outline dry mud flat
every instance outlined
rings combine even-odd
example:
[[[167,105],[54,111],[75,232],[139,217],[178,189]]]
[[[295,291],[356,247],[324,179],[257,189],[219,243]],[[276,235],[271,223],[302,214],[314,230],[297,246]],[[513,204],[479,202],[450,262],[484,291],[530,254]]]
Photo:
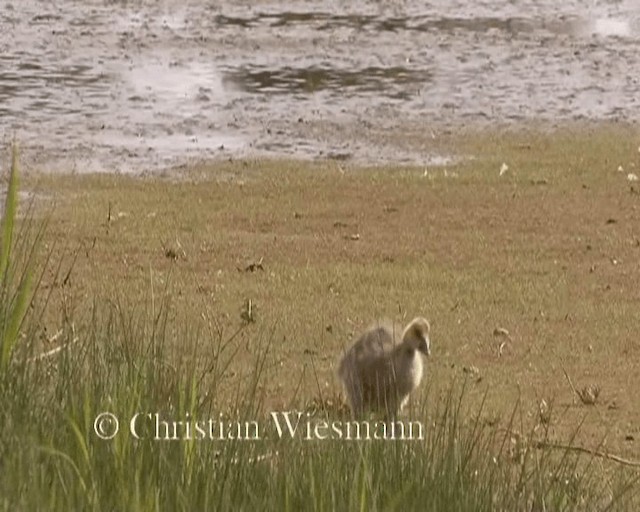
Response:
[[[371,163],[413,163],[425,165],[445,163],[457,152],[442,149],[438,139],[449,132],[538,121],[550,124],[570,120],[635,120],[638,104],[640,12],[635,2],[597,3],[529,1],[516,5],[493,2],[346,2],[232,2],[213,5],[202,0],[170,1],[62,1],[53,3],[3,1],[0,12],[0,133],[5,142],[15,134],[23,143],[26,168],[53,171],[153,171],[197,160],[250,155],[325,158]]]
[[[126,295],[133,308],[149,305],[150,289],[169,293],[177,325],[200,325],[203,310],[229,332],[248,322],[248,344],[236,352],[225,383],[232,400],[238,383],[245,382],[261,340],[271,338],[270,357],[259,391],[267,410],[285,410],[293,403],[302,408],[327,398],[341,404],[335,370],[340,354],[353,338],[376,318],[390,316],[401,322],[422,314],[431,320],[432,356],[415,404],[432,403],[454,381],[468,380],[467,397],[474,408],[484,400],[483,420],[504,428],[518,403],[518,430],[549,427],[552,438],[565,443],[583,421],[576,443],[640,460],[640,418],[638,357],[640,250],[640,185],[628,176],[640,174],[639,132],[616,124],[609,127],[513,135],[497,134],[457,141],[460,148],[479,157],[444,168],[340,168],[342,163],[258,160],[237,160],[188,169],[180,180],[110,175],[42,175],[36,186],[57,198],[46,240],[63,257],[79,247],[70,284],[60,290],[79,316],[94,298]],[[596,403],[583,403],[577,394],[597,389]],[[47,332],[58,332],[60,315],[55,311]],[[48,275],[42,286],[56,288],[55,276]],[[198,348],[208,353],[212,346],[204,342]]]

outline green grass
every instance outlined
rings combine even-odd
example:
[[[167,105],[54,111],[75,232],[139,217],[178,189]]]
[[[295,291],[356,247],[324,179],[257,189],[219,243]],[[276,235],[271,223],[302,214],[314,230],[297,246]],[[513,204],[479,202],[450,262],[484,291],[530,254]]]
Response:
[[[32,264],[31,254],[26,254],[29,248],[19,247],[17,256],[11,254],[14,247],[14,227],[17,210],[18,192],[18,147],[12,146],[12,159],[7,190],[4,205],[4,211],[0,225],[0,302],[2,310],[0,317],[0,376],[6,372],[16,344],[18,340],[19,331],[31,298]],[[16,267],[15,262],[24,263],[22,268]]]
[[[106,176],[42,178],[63,195],[45,232],[28,216],[17,222],[17,159],[13,165],[2,222],[3,290],[0,318],[4,364],[0,373],[0,506],[5,510],[636,510],[638,503],[636,470],[570,448],[597,438],[590,448],[611,451],[593,415],[615,422],[617,414],[632,414],[632,408],[567,406],[561,365],[564,360],[569,372],[612,383],[629,378],[605,370],[633,347],[628,338],[634,311],[632,246],[635,197],[609,166],[630,151],[631,141],[607,134],[559,141],[522,136],[545,158],[536,166],[518,139],[465,141],[463,147],[487,151],[477,162],[460,164],[458,178],[424,178],[417,169],[340,172],[297,163],[231,164],[202,170],[203,175],[181,183]],[[271,425],[270,411],[316,411],[310,421],[349,421],[329,380],[335,358],[353,330],[372,315],[427,311],[434,324],[434,347],[424,387],[410,414],[424,425],[425,440],[413,441],[278,438]],[[135,413],[158,413],[168,420],[258,421],[264,435],[259,440],[155,440],[151,423],[141,422],[138,439],[128,430]],[[507,326],[515,339],[501,358],[491,348],[496,325]],[[531,412],[538,398],[559,396],[553,416],[543,421]],[[121,430],[111,439],[100,439],[96,427],[109,434],[110,423],[94,423],[104,411],[116,415]],[[240,311],[249,297],[257,304],[255,323],[243,324]],[[502,180],[496,174],[504,158],[519,173]],[[265,271],[244,272],[245,264],[264,256]],[[603,373],[585,371],[597,355]],[[480,366],[480,376],[461,370],[472,364]],[[541,175],[552,181],[545,186],[530,182]],[[605,303],[600,287],[614,283]],[[218,180],[216,173],[235,175],[234,181]],[[608,261],[613,253],[624,262],[619,266]],[[593,345],[594,355],[588,355],[583,340]],[[620,221],[604,224],[613,211]]]
[[[634,473],[616,472],[603,481],[592,457],[541,450],[510,433],[485,424],[478,413],[466,405],[464,386],[453,385],[446,397],[417,412],[424,425],[425,440],[402,441],[308,440],[301,436],[280,439],[253,399],[254,382],[238,391],[237,409],[226,412],[230,421],[256,420],[261,424],[260,440],[155,440],[153,427],[147,422],[140,422],[135,433],[147,439],[135,439],[129,430],[129,421],[136,412],[160,413],[167,420],[219,418],[212,377],[220,378],[190,364],[174,366],[166,350],[168,340],[165,304],[155,316],[123,306],[96,306],[91,325],[76,333],[82,340],[53,359],[36,362],[14,361],[2,383],[1,405],[0,458],[3,470],[0,480],[0,502],[5,510],[248,510],[252,509],[285,510],[588,510],[623,507],[633,496]],[[113,439],[103,440],[96,433],[95,419],[106,410],[120,419],[120,431]],[[263,340],[251,373],[259,380],[261,364],[268,350],[268,340]],[[215,346],[228,345],[228,339],[211,340]],[[349,421],[335,416],[328,421]],[[102,425],[106,434],[110,434],[109,425]],[[323,420],[323,412],[312,419]],[[241,333],[236,342],[245,342]]]

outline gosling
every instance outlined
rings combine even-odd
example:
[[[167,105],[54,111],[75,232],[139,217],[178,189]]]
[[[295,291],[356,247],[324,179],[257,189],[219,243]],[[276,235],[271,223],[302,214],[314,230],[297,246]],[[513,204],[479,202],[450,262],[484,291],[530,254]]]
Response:
[[[359,338],[346,352],[340,362],[337,373],[344,386],[352,414],[357,417],[361,417],[365,411],[384,412],[388,419],[394,419],[407,403],[410,395],[419,385],[423,376],[423,364],[420,353],[430,357],[430,340],[429,336],[430,326],[427,320],[418,316],[408,324],[399,337],[400,330],[387,322],[375,326],[364,332]]]

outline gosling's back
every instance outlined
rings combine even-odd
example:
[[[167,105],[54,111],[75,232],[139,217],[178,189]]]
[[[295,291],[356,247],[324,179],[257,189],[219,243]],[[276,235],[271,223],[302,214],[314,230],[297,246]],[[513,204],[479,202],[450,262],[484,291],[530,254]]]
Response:
[[[402,328],[385,321],[374,326],[362,334],[344,355],[338,369],[338,374],[343,383],[353,414],[359,416],[366,410],[385,411],[388,416],[395,416],[407,402],[409,394],[419,385],[423,374],[423,364],[420,356],[414,348],[402,338]]]

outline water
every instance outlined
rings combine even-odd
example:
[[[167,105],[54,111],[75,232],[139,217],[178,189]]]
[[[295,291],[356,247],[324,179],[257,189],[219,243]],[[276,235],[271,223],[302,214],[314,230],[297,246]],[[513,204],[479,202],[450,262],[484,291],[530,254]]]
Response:
[[[253,155],[348,159],[369,163],[391,162],[437,164],[448,159],[432,150],[432,141],[441,131],[476,125],[569,120],[638,120],[640,5],[636,0],[603,1],[499,0],[366,1],[322,2],[315,0],[233,2],[114,0],[0,1],[0,133],[5,143],[15,135],[21,142],[27,167],[53,171],[156,171],[195,160]]]

